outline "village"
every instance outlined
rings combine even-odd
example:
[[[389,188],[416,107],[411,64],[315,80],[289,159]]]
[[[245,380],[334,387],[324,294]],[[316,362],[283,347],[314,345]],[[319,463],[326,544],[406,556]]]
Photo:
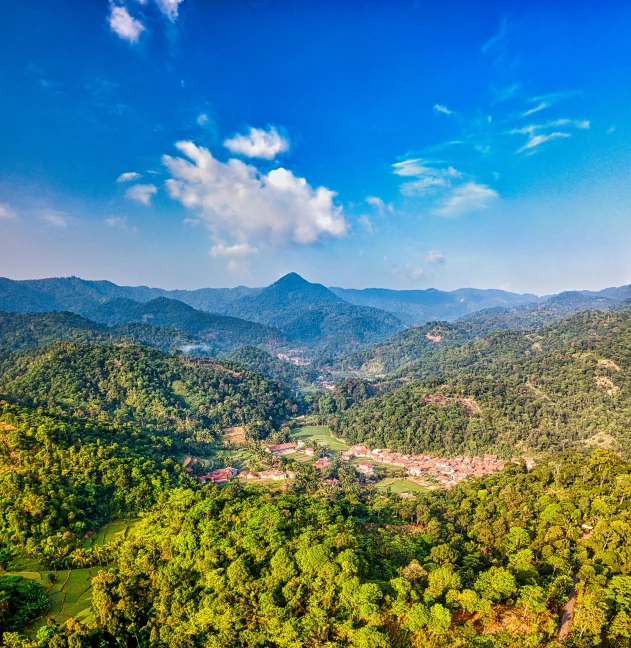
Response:
[[[493,454],[486,454],[481,457],[462,455],[450,458],[443,458],[427,454],[416,454],[402,453],[383,448],[371,449],[363,445],[355,445],[339,452],[339,458],[344,462],[352,462],[356,470],[365,481],[371,481],[377,474],[376,467],[398,468],[403,470],[408,478],[414,482],[421,482],[448,489],[466,479],[483,477],[504,468],[505,462]],[[277,467],[272,469],[256,471],[247,470],[239,471],[233,467],[226,467],[216,469],[197,478],[203,483],[223,484],[233,479],[238,479],[251,483],[290,480],[296,477],[295,472]],[[314,458],[314,466],[321,475],[331,465],[332,455],[322,448],[318,449],[306,445],[302,438],[295,441],[266,446],[265,452],[273,458],[286,457],[300,452],[304,458]],[[529,457],[523,457],[528,470],[535,466],[535,461]],[[326,485],[337,486],[339,482],[334,478],[322,479]],[[185,466],[192,474],[192,467],[185,462]],[[518,457],[510,460],[518,462]]]

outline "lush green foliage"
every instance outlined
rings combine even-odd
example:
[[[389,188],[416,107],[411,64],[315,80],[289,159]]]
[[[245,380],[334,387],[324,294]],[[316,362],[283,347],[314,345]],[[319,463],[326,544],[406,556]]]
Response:
[[[180,446],[170,437],[150,434],[131,427],[118,428],[30,410],[0,402],[0,541],[6,546],[21,547],[52,566],[65,566],[80,545],[84,534],[116,516],[134,514],[155,504],[164,492],[183,481],[188,482],[188,475],[173,457]]]
[[[120,346],[61,343],[47,348],[13,354],[0,363],[0,392],[30,406],[43,406],[79,416],[93,417],[115,423],[147,426],[160,431],[193,435],[202,440],[216,438],[223,426],[250,424],[262,436],[281,423],[293,406],[290,395],[277,383],[248,370],[229,363],[195,361],[167,355],[157,350],[139,346]]]
[[[311,365],[299,366],[274,356],[259,348],[247,346],[239,348],[227,355],[225,359],[259,373],[271,379],[293,386],[310,383],[318,377],[318,373]]]
[[[31,620],[47,609],[48,605],[48,600],[42,586],[34,581],[17,576],[0,576],[0,633],[21,629]]]
[[[398,387],[361,405],[328,413],[330,425],[351,442],[361,441],[412,451],[430,451],[478,453],[493,448],[508,456],[516,452],[560,448],[596,436],[631,453],[631,436],[628,425],[631,414],[631,312],[617,313],[580,313],[559,324],[534,331],[502,331],[459,345],[448,346],[419,357],[389,385]]]
[[[98,645],[192,647],[364,648],[461,647],[497,648],[556,645],[563,606],[574,595],[577,602],[566,644],[576,646],[628,646],[631,633],[631,515],[631,465],[607,451],[597,450],[591,455],[560,455],[542,463],[528,474],[517,464],[486,479],[465,483],[450,491],[425,492],[409,499],[357,493],[353,488],[310,495],[292,492],[272,493],[235,487],[175,491],[163,506],[146,516],[134,535],[119,546],[115,567],[101,572],[94,581],[93,599],[96,627],[90,632],[74,625],[56,630],[59,643],[44,641],[42,646],[65,646],[70,636],[77,646]]]
[[[142,344],[166,350],[195,346],[203,346],[201,339],[191,334],[172,328],[160,327],[142,323],[113,326],[95,323],[71,312],[25,313],[0,313],[0,350],[9,351],[44,346],[57,341],[68,341],[94,343]]]

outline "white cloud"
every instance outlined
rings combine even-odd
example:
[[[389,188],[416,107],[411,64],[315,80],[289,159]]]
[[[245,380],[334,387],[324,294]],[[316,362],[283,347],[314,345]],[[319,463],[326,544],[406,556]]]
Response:
[[[381,198],[374,196],[368,196],[364,201],[378,210],[379,215],[384,215],[386,212],[393,213],[395,207],[390,203],[386,204]]]
[[[56,228],[63,229],[67,228],[68,224],[68,220],[66,215],[62,212],[54,210],[45,210],[41,212],[40,217],[42,221],[51,226]]]
[[[528,135],[528,139],[526,143],[515,152],[519,153],[526,152],[530,154],[535,152],[536,148],[549,141],[557,139],[562,139],[571,137],[571,133],[563,131],[554,131],[550,129],[569,127],[583,130],[590,129],[590,120],[578,120],[565,118],[561,118],[540,124],[532,124],[509,131],[509,134],[517,134]]]
[[[17,212],[9,205],[5,203],[0,203],[0,219],[12,219],[17,217]]]
[[[518,149],[517,153],[536,149],[540,145],[552,140],[562,138],[567,138],[571,137],[571,134],[563,132],[551,132],[553,133],[531,135],[525,145]]]
[[[445,258],[442,252],[438,250],[432,250],[427,254],[426,261],[427,263],[436,264],[445,264]]]
[[[257,248],[250,247],[249,243],[243,243],[231,245],[227,245],[224,243],[219,243],[211,247],[210,254],[214,257],[220,257],[224,256],[231,257],[241,257],[254,254],[258,251]]]
[[[157,187],[152,184],[138,184],[131,187],[126,191],[125,196],[129,199],[133,200],[147,206],[151,204],[152,197],[157,193]]]
[[[127,182],[139,179],[142,175],[136,172],[127,172],[122,174],[117,178],[117,182],[121,183],[122,182]]]
[[[522,113],[522,117],[525,117],[536,113],[549,107],[551,104],[546,101],[540,101],[537,105],[530,109]]]
[[[393,173],[401,177],[408,178],[415,178],[417,179],[407,181],[402,184],[400,190],[404,195],[413,196],[422,196],[443,189],[451,187],[453,180],[461,177],[461,175],[453,166],[444,167],[430,166],[432,163],[417,158],[407,160],[393,164]]]
[[[342,207],[334,204],[335,192],[323,187],[314,188],[304,179],[281,167],[266,174],[240,160],[230,159],[224,163],[214,158],[208,150],[189,141],[176,143],[176,148],[189,158],[164,156],[162,160],[172,176],[166,183],[169,194],[188,208],[196,210],[199,217],[217,240],[229,239],[241,244],[266,245],[311,244],[326,236],[342,236],[347,232],[348,224],[344,217]]]
[[[435,112],[438,112],[446,115],[450,115],[454,114],[454,111],[450,110],[450,109],[443,105],[437,104],[435,104],[433,108]]]
[[[441,206],[435,209],[435,213],[444,217],[457,217],[472,212],[484,210],[499,197],[497,192],[488,186],[474,182],[468,182],[455,188],[444,200]]]
[[[607,129],[606,133],[609,134],[610,134],[614,133],[616,129],[615,126],[611,126],[611,127]]]
[[[177,18],[178,14],[179,6],[184,0],[155,0],[158,6],[162,13],[168,17],[172,22]]]
[[[361,215],[358,220],[359,223],[364,229],[367,233],[373,233],[375,230],[374,226],[369,216],[365,215]]]
[[[279,134],[275,127],[270,127],[267,131],[263,129],[251,128],[247,135],[238,134],[231,138],[224,141],[224,146],[234,153],[243,155],[247,157],[271,160],[278,154],[289,150],[289,142],[286,138]]]
[[[202,113],[197,117],[196,121],[199,126],[203,126],[207,124],[209,120],[208,114]]]
[[[141,33],[145,30],[145,26],[139,21],[133,18],[129,13],[126,7],[111,4],[110,8],[109,23],[110,28],[121,38],[131,43],[136,43]]]

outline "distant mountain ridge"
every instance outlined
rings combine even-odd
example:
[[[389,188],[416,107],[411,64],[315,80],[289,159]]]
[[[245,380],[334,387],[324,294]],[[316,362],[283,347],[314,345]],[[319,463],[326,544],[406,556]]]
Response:
[[[176,328],[213,341],[223,350],[245,345],[262,346],[281,343],[295,346],[316,357],[349,353],[371,344],[377,344],[409,327],[438,321],[447,322],[469,317],[495,318],[520,328],[533,322],[554,321],[566,314],[583,310],[616,310],[631,297],[631,286],[612,287],[599,291],[569,291],[543,297],[531,294],[522,295],[501,290],[463,289],[448,292],[435,289],[401,291],[373,288],[361,290],[326,287],[306,280],[296,273],[289,273],[266,288],[212,288],[193,290],[165,290],[143,286],[120,286],[108,281],[88,281],[75,277],[20,281],[0,278],[0,310],[15,312],[69,311],[110,326],[137,323]]]

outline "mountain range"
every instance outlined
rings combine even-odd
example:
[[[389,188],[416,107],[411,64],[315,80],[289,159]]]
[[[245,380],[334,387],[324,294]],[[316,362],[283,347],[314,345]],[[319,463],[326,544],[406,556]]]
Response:
[[[474,328],[483,333],[500,328],[526,328],[558,320],[567,314],[589,309],[614,310],[628,307],[624,304],[631,298],[631,286],[608,288],[601,291],[571,291],[543,297],[499,290],[463,289],[448,292],[434,289],[400,291],[375,288],[360,290],[326,286],[308,281],[291,272],[266,288],[207,288],[195,290],[165,290],[157,288],[120,286],[108,281],[88,281],[76,277],[18,281],[0,277],[0,310],[17,313],[68,311],[108,326],[143,325],[174,328],[187,334],[193,343],[211,353],[231,350],[245,345],[274,350],[280,348],[293,348],[314,358],[352,353],[372,344],[378,344],[410,327],[417,327],[433,321],[457,322],[459,330]],[[416,334],[405,332],[408,339]]]

